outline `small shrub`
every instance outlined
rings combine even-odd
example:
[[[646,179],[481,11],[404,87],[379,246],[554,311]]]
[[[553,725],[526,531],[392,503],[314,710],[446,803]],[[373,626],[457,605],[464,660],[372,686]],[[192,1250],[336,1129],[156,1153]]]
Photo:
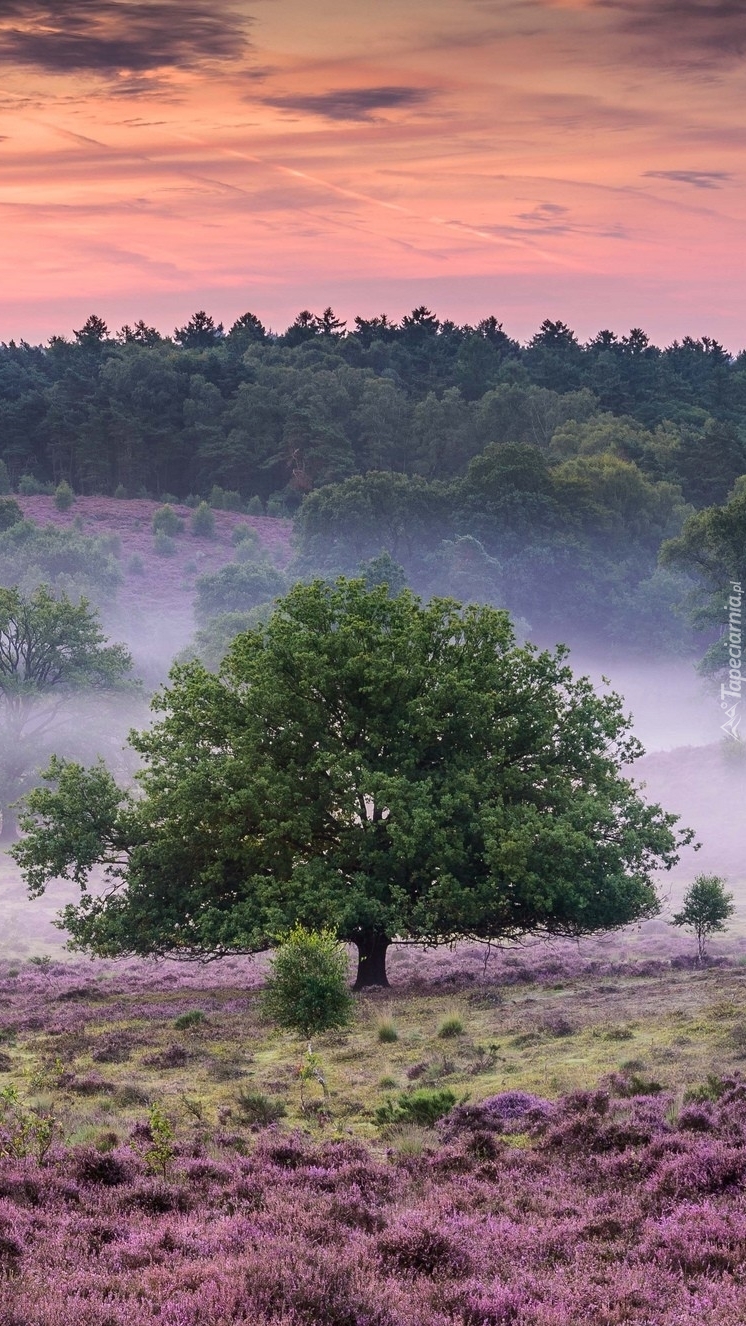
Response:
[[[155,534],[154,549],[157,555],[169,557],[176,555],[177,547],[174,539],[162,530],[160,530]]]
[[[116,1084],[104,1079],[97,1073],[91,1072],[78,1077],[73,1073],[63,1075],[62,1083],[69,1092],[76,1095],[86,1097],[94,1097],[100,1095],[113,1095],[116,1091]]]
[[[52,1112],[44,1113],[37,1109],[28,1109],[21,1104],[16,1088],[10,1084],[0,1092],[0,1154],[19,1160],[33,1155],[41,1165],[61,1131]]]
[[[213,538],[215,534],[215,515],[206,502],[201,501],[190,517],[190,528],[192,535],[196,537]]]
[[[79,1151],[76,1158],[75,1169],[76,1177],[81,1183],[109,1187],[118,1186],[127,1182],[130,1177],[130,1167],[124,1160],[108,1151],[103,1152],[97,1148],[87,1147]]]
[[[389,1090],[396,1089],[398,1084],[395,1078],[389,1075],[386,1075],[381,1078],[378,1085],[380,1090]]]
[[[241,545],[248,545],[254,548],[259,548],[259,538],[255,530],[251,527],[244,524],[236,526],[233,531],[231,537],[232,544],[237,547]]]
[[[55,490],[52,484],[41,482],[31,475],[25,474],[20,477],[17,488],[18,493],[23,496],[46,495],[53,495]]]
[[[0,498],[0,533],[23,521],[23,513],[21,507],[13,498],[5,497]]]
[[[148,1106],[150,1099],[150,1095],[144,1088],[134,1083],[127,1083],[117,1086],[112,1099],[117,1108],[124,1109],[136,1106]]]
[[[142,557],[138,554],[133,554],[130,558],[127,565],[131,574],[142,576],[144,573],[145,569]]]
[[[264,508],[261,499],[256,495],[251,497],[246,505],[246,513],[253,516],[264,514]]]
[[[127,490],[125,486],[121,484],[118,484],[114,491],[113,495],[116,500],[126,500],[128,496]]]
[[[164,1050],[142,1059],[146,1066],[164,1069],[171,1069],[183,1067],[189,1061],[190,1055],[183,1045],[176,1044],[168,1047]]]
[[[714,1074],[708,1074],[706,1082],[687,1090],[684,1095],[684,1104],[695,1103],[716,1102],[722,1097],[728,1087],[723,1079]]]
[[[431,1127],[452,1110],[456,1103],[456,1095],[449,1089],[420,1088],[414,1091],[400,1094],[396,1105],[391,1100],[376,1109],[375,1118],[379,1126],[403,1123],[417,1124],[424,1127]]]
[[[241,497],[239,492],[232,490],[227,490],[218,485],[214,485],[211,491],[209,499],[209,506],[215,509],[236,512],[241,511],[242,507]]]
[[[574,1035],[577,1030],[576,1025],[562,1013],[549,1014],[544,1020],[543,1025],[543,1030],[548,1036],[559,1039]]]
[[[377,1038],[379,1042],[386,1044],[394,1043],[398,1041],[399,1037],[398,1031],[392,1019],[386,1018],[379,1021],[377,1028]]]
[[[266,510],[267,515],[274,518],[283,518],[287,516],[287,509],[283,500],[277,496],[273,496],[268,499]]]
[[[344,1027],[351,1021],[354,1004],[348,985],[348,956],[332,931],[311,932],[298,925],[285,939],[274,955],[263,998],[265,1013],[281,1027],[298,1032],[307,1039],[326,1031]]]
[[[149,1109],[148,1121],[151,1144],[145,1155],[146,1164],[151,1173],[159,1175],[165,1180],[174,1157],[174,1146],[175,1132],[172,1124],[159,1105],[155,1102]]]
[[[499,1060],[499,1048],[495,1043],[491,1043],[487,1046],[481,1045],[474,1046],[474,1059],[470,1069],[471,1075],[477,1075],[490,1072],[495,1068]]]
[[[125,1063],[131,1058],[133,1042],[130,1034],[116,1032],[105,1038],[93,1051],[92,1058],[94,1062],[103,1063]]]
[[[168,536],[176,536],[184,531],[184,523],[168,503],[154,513],[152,520],[152,528],[155,535],[162,533]]]
[[[56,509],[62,512],[69,510],[75,501],[75,496],[71,487],[66,481],[63,481],[56,487],[54,499]]]
[[[656,1080],[644,1078],[637,1072],[628,1073],[611,1074],[608,1080],[610,1089],[615,1096],[624,1098],[628,1097],[657,1095],[662,1093],[664,1089],[663,1085]]]
[[[44,973],[48,973],[52,965],[52,959],[50,955],[47,954],[43,955],[34,955],[28,959],[29,965],[32,965]]]
[[[629,1027],[623,1026],[613,1026],[602,1032],[602,1039],[612,1042],[624,1042],[634,1039],[634,1032]]]
[[[439,1130],[443,1140],[451,1141],[462,1135],[477,1132],[516,1135],[541,1126],[551,1118],[554,1110],[553,1104],[533,1094],[521,1091],[507,1091],[473,1104],[459,1104],[444,1120]]]
[[[280,1099],[271,1097],[259,1090],[251,1089],[244,1089],[238,1093],[236,1106],[238,1113],[242,1120],[248,1124],[262,1127],[270,1125],[286,1115],[286,1107]]]
[[[464,1031],[464,1025],[460,1015],[449,1015],[441,1024],[437,1034],[439,1039],[446,1039],[455,1038],[462,1035]]]
[[[234,1057],[215,1059],[209,1066],[209,1077],[216,1082],[231,1082],[246,1076],[246,1068],[245,1063]]]
[[[471,1270],[471,1261],[468,1251],[448,1236],[439,1222],[423,1217],[420,1212],[404,1214],[388,1228],[378,1241],[378,1252],[385,1264],[406,1274],[433,1276],[439,1273],[461,1278]]]
[[[175,1019],[174,1024],[175,1028],[179,1030],[188,1030],[200,1025],[206,1021],[206,1015],[201,1009],[195,1009],[180,1015]]]

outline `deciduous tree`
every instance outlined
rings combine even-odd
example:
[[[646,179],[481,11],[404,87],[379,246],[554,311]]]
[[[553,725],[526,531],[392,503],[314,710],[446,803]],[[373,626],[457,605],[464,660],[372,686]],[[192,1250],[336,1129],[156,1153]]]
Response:
[[[561,648],[552,653],[516,646],[507,614],[436,599],[425,606],[407,590],[393,598],[386,587],[341,580],[294,586],[266,623],[237,637],[217,677],[195,662],[175,668],[155,706],[159,721],[130,739],[142,760],[139,797],[119,790],[102,765],[90,770],[58,762],[49,770],[49,786],[30,793],[22,823],[26,836],[13,851],[33,895],[59,876],[77,881],[84,891],[63,917],[75,945],[95,953],[210,955],[260,950],[292,925],[329,928],[359,949],[358,987],[386,982],[386,951],[394,938],[437,944],[463,937],[513,940],[530,933],[580,936],[658,913],[652,870],[676,862],[678,845],[692,836],[674,831],[676,817],[644,802],[621,768],[642,753],[616,695],[597,695],[588,679],[573,677]],[[86,888],[90,870],[103,864],[110,886],[96,896]]]

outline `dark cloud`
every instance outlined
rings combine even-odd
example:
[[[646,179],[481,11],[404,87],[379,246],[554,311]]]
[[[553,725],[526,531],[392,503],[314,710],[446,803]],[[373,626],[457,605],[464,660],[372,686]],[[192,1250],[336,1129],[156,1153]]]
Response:
[[[368,121],[374,118],[377,111],[422,105],[432,97],[430,90],[408,86],[378,86],[380,87],[338,89],[319,94],[299,94],[262,98],[262,104],[282,109],[313,114],[334,120]]]
[[[642,55],[662,64],[710,65],[740,60],[746,53],[746,5],[743,0],[596,0],[595,8],[608,11],[615,16],[622,31],[640,39],[639,48]]]
[[[644,177],[667,180],[688,185],[698,189],[717,189],[734,177],[728,172],[714,171],[680,170],[659,170],[644,172]]]
[[[36,67],[55,73],[84,70],[109,75],[121,70],[143,73],[165,67],[189,68],[204,61],[236,59],[246,50],[248,20],[227,6],[200,0],[63,0],[43,3],[33,0],[0,0],[0,61]]]

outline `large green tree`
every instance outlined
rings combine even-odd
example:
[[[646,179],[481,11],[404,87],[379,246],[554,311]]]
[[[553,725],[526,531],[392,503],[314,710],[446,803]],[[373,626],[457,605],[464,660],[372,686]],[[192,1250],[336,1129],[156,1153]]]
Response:
[[[131,669],[131,657],[123,644],[107,645],[96,613],[85,600],[73,604],[65,595],[57,598],[43,586],[27,597],[16,588],[0,588],[0,834],[4,825],[6,837],[12,830],[13,820],[7,805],[22,793],[38,766],[48,760],[50,736],[58,736],[72,698],[119,687]]]
[[[509,619],[502,611],[435,599],[425,606],[407,590],[393,598],[386,587],[343,580],[294,586],[264,625],[238,636],[217,676],[195,663],[177,667],[155,705],[159,721],[131,739],[142,760],[138,795],[120,791],[106,769],[55,762],[48,772],[49,786],[30,793],[15,856],[34,895],[58,876],[81,885],[81,900],[62,913],[75,945],[97,954],[213,954],[259,951],[296,922],[312,928],[332,927],[359,950],[358,986],[386,982],[386,950],[395,937],[436,944],[461,938],[515,939],[528,933],[583,935],[654,915],[659,908],[651,871],[674,864],[678,845],[692,836],[674,832],[675,817],[645,803],[620,769],[642,753],[616,695],[597,696],[587,678],[574,679],[561,648],[552,653],[516,646]],[[109,878],[103,893],[88,891],[90,871],[102,864]]]

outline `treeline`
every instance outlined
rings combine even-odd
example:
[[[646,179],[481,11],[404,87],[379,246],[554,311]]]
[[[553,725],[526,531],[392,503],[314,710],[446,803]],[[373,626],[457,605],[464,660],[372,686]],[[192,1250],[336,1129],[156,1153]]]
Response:
[[[546,321],[525,347],[510,337],[495,318],[462,328],[419,307],[397,325],[384,316],[344,326],[329,309],[319,317],[303,311],[283,335],[271,335],[253,314],[245,314],[228,331],[201,312],[167,339],[142,322],[111,336],[104,322],[94,315],[68,340],[56,336],[46,347],[12,343],[0,347],[0,451],[7,487],[26,491],[65,480],[76,492],[179,498],[209,494],[215,485],[293,513],[307,492],[376,470],[451,483],[491,444],[522,444],[537,449],[551,463],[606,451],[636,465],[650,480],[679,484],[685,501],[701,506],[724,501],[736,477],[746,471],[746,354],[733,357],[714,340],[688,338],[660,350],[638,329],[620,338],[604,330],[584,346],[563,322]]]

